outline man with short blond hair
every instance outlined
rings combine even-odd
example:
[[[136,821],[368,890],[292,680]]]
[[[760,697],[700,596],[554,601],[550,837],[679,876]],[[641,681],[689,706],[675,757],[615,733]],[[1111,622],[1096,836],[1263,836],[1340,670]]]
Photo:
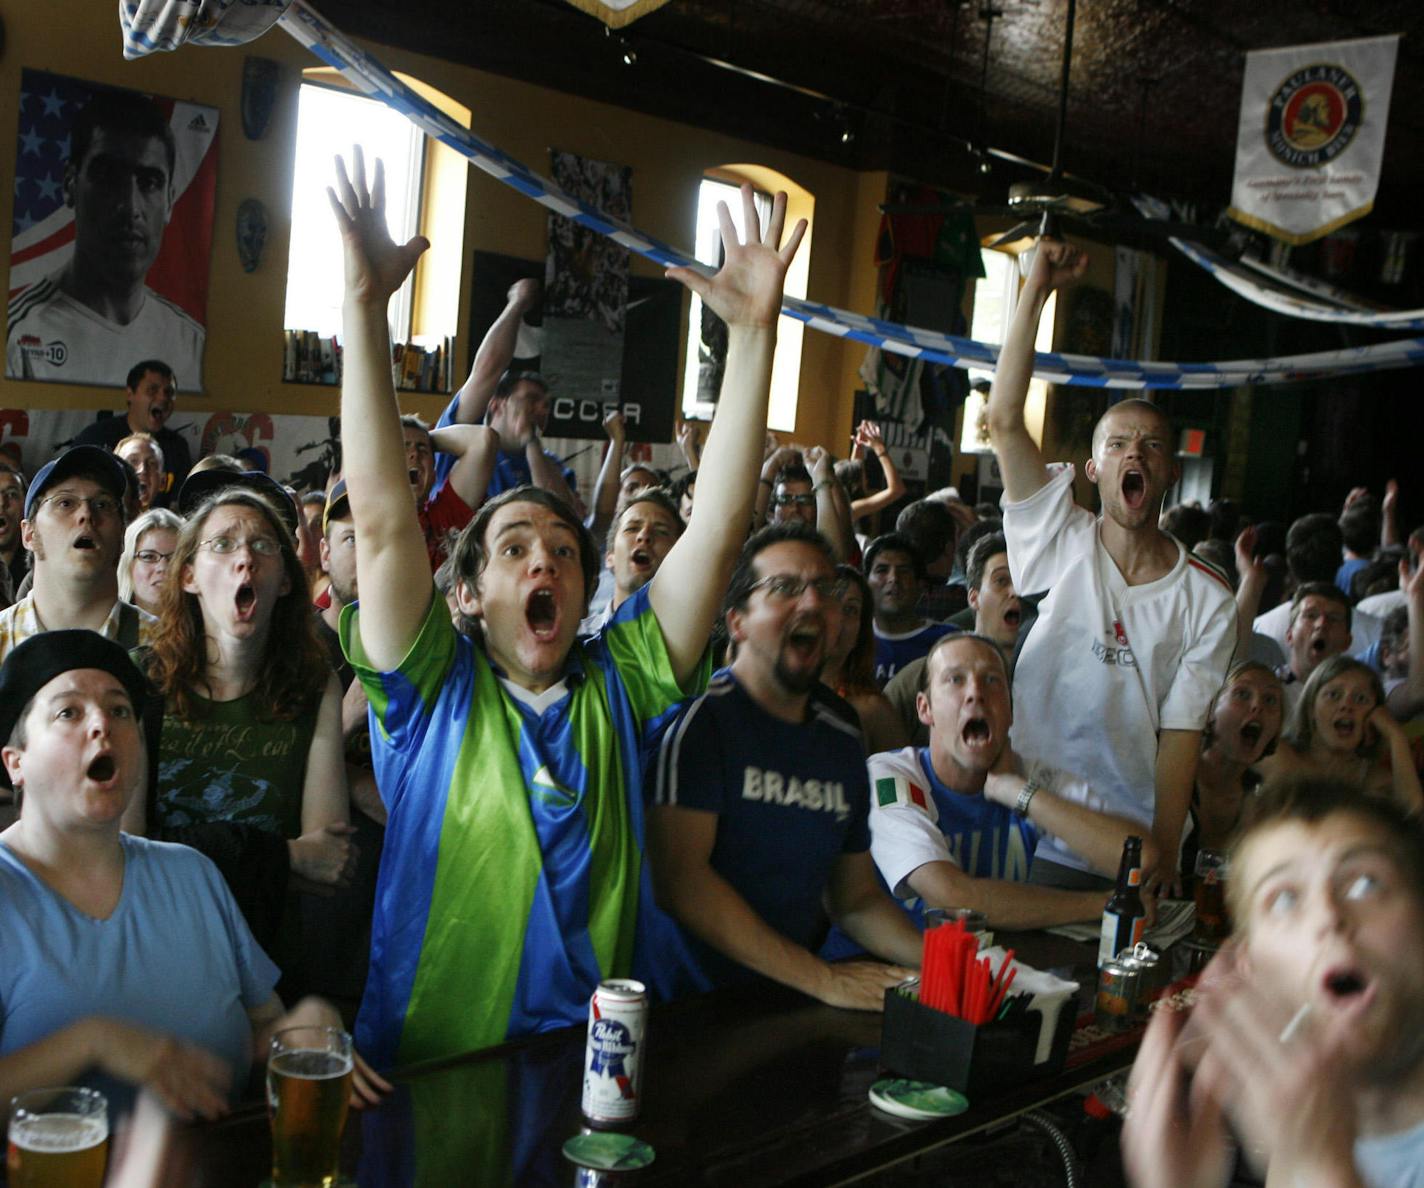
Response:
[[[1007,661],[995,639],[965,632],[938,640],[927,657],[916,710],[929,731],[929,744],[870,756],[872,854],[886,884],[917,917],[925,907],[965,907],[984,912],[993,926],[1015,929],[1044,927],[1099,918],[1107,896],[1103,890],[1074,891],[1028,885],[1035,847],[1044,834],[1061,837],[1103,874],[1115,872],[1125,838],[1138,830],[1132,821],[1100,812],[1101,802],[1083,781],[1042,764],[1026,765],[1011,749],[1008,736],[1013,717]]]
[[[1091,775],[1108,808],[1150,827],[1162,869],[1145,871],[1148,884],[1176,884],[1181,839],[1195,779],[1201,732],[1236,645],[1237,615],[1233,591],[1222,573],[1190,553],[1159,527],[1163,499],[1178,478],[1172,424],[1161,408],[1141,399],[1124,400],[1110,407],[1095,426],[1085,474],[1098,491],[1101,517],[1073,503],[1073,466],[1048,466],[1023,417],[1039,319],[1052,291],[1082,276],[1088,260],[1078,248],[1041,238],[998,362],[987,412],[992,442],[1004,480],[1004,531],[1014,587],[1024,595],[1048,591],[1015,666],[1015,749],[1032,759],[1043,759]],[[1041,845],[1034,878],[1075,886],[1089,878],[1085,856],[1050,840]]]

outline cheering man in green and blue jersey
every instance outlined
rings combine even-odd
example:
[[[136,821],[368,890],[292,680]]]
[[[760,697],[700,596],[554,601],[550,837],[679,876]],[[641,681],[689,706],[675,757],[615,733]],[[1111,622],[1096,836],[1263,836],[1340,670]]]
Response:
[[[683,268],[669,269],[729,324],[730,342],[722,395],[700,468],[697,512],[651,583],[622,604],[599,635],[575,644],[597,563],[596,548],[570,509],[549,494],[521,487],[486,504],[455,546],[457,604],[480,628],[473,639],[455,633],[442,598],[432,598],[424,545],[409,494],[398,409],[390,378],[386,304],[427,245],[421,238],[398,247],[387,234],[380,163],[369,191],[358,149],[350,180],[340,163],[333,201],[345,252],[345,367],[342,397],[345,473],[356,532],[360,605],[342,615],[342,643],[372,703],[374,761],[389,817],[374,919],[370,973],[357,1027],[362,1049],[377,1064],[400,1064],[493,1044],[514,1035],[581,1022],[598,980],[634,971],[635,949],[653,911],[642,843],[643,750],[680,700],[706,687],[706,645],[751,515],[766,426],[770,370],[784,274],[805,229],[798,223],[780,249],[786,198],[779,194],[763,237],[749,188],[743,192],[744,244],[724,206],[719,213],[727,261],[714,277]]]

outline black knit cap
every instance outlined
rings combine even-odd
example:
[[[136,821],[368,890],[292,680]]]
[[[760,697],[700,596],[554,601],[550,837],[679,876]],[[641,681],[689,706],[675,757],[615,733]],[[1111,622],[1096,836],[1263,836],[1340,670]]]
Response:
[[[72,670],[95,669],[111,674],[120,682],[130,697],[136,718],[142,716],[146,695],[146,681],[123,647],[93,631],[82,629],[45,631],[22,642],[11,651],[0,666],[0,745],[7,744],[22,713],[36,694],[53,679]],[[9,774],[0,765],[0,785],[11,787]]]
[[[215,468],[188,475],[178,492],[177,511],[186,519],[210,496],[222,490],[235,487],[251,491],[267,497],[274,505],[290,532],[295,533],[298,527],[298,513],[291,497],[283,486],[266,474],[259,471],[232,472]]]

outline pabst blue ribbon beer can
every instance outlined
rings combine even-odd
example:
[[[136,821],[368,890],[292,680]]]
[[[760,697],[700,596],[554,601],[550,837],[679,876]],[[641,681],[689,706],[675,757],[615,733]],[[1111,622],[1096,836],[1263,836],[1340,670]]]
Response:
[[[582,1092],[582,1113],[592,1123],[606,1125],[628,1122],[637,1118],[640,1110],[641,1086],[641,1065],[649,1002],[644,984],[634,980],[614,979],[601,982],[591,997]]]

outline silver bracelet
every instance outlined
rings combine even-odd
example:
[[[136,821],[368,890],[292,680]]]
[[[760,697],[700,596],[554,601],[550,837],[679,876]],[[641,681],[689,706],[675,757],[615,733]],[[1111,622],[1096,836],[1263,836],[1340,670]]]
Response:
[[[1031,801],[1042,785],[1030,776],[1026,781],[1011,811],[1016,817],[1023,817],[1027,816]]]

